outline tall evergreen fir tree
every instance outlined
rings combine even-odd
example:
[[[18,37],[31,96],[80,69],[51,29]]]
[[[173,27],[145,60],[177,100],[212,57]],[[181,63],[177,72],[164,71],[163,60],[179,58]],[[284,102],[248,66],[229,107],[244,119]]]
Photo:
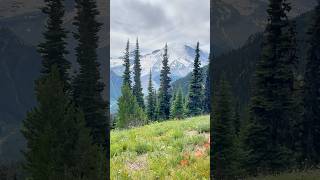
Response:
[[[66,44],[67,32],[63,26],[63,18],[65,13],[64,4],[64,0],[45,0],[45,7],[41,9],[43,13],[48,16],[46,24],[46,29],[43,34],[44,38],[44,42],[40,43],[38,46],[38,51],[41,55],[43,59],[42,62],[42,74],[49,74],[51,70],[52,65],[57,65],[60,75],[62,79],[66,85],[64,86],[65,90],[69,90],[69,76],[68,71],[71,65],[69,61],[66,60],[65,56],[68,52],[66,49]]]
[[[135,126],[144,125],[146,122],[147,118],[142,108],[141,108],[136,100],[136,97],[132,94],[131,90],[128,85],[129,84],[124,84],[122,87],[122,91],[121,96],[118,100],[118,107],[119,107],[117,115],[116,127],[119,128],[126,128]]]
[[[159,108],[158,110],[159,106],[158,95],[156,89],[154,89],[153,95],[155,108],[154,117],[155,120],[158,120],[158,118]]]
[[[234,132],[235,130],[236,135],[239,135],[241,126],[241,122],[240,111],[240,105],[238,101],[237,101],[236,105],[234,109],[233,122]]]
[[[97,176],[99,170],[96,161],[95,156],[100,152],[92,145],[92,141],[84,124],[84,117],[82,112],[76,109],[69,99],[68,95],[64,91],[64,85],[63,81],[60,77],[60,72],[55,64],[49,74],[39,79],[36,83],[36,94],[38,102],[38,106],[28,113],[26,119],[23,123],[22,132],[27,141],[27,147],[24,153],[26,161],[24,165],[28,177],[35,180],[50,179],[76,179],[79,177],[86,177],[96,179],[103,179]],[[86,164],[86,166],[78,166],[81,164]],[[87,147],[80,149],[78,147]]]
[[[213,59],[213,55],[211,52],[209,55],[209,63],[208,68],[206,72],[206,76],[205,89],[204,95],[203,108],[204,113],[210,113],[210,98],[211,94],[210,89],[210,67],[212,64]]]
[[[172,110],[170,114],[172,118],[181,119],[185,118],[184,117],[184,102],[183,100],[184,98],[182,94],[182,90],[183,89],[179,88],[176,93],[174,100],[172,104]]]
[[[204,100],[203,95],[203,83],[201,66],[200,55],[199,43],[198,41],[197,46],[195,52],[194,69],[193,67],[192,77],[189,88],[189,95],[188,110],[188,114],[191,116],[199,115],[202,113],[203,101]]]
[[[213,129],[211,131],[213,139],[213,173],[215,179],[235,179],[236,173],[237,168],[235,163],[236,161],[236,154],[235,137],[234,133],[232,117],[233,113],[232,111],[230,89],[229,85],[223,76],[220,82],[218,87],[214,95],[213,109],[212,120],[213,126],[212,124]]]
[[[77,30],[74,34],[75,39],[79,42],[76,48],[77,61],[80,66],[79,73],[75,78],[73,84],[73,95],[75,103],[81,108],[84,113],[87,127],[91,128],[91,132],[94,142],[100,145],[105,145],[106,131],[107,124],[106,113],[107,103],[103,100],[102,95],[104,85],[101,80],[99,69],[100,65],[97,60],[98,34],[102,24],[96,20],[98,14],[99,14],[95,0],[76,0],[76,5],[77,13],[74,19],[74,24],[77,28]]]
[[[148,119],[151,120],[155,120],[156,116],[156,104],[155,99],[154,97],[155,93],[152,83],[152,73],[150,69],[149,83],[148,88],[147,106],[147,111]]]
[[[188,104],[189,100],[189,95],[187,94],[183,100],[184,100],[184,108],[185,116],[188,116],[188,106],[189,102]]]
[[[124,56],[123,59],[124,57],[124,64],[123,64],[125,68],[124,71],[123,78],[123,82],[124,84],[128,84],[129,88],[131,89],[132,87],[130,67],[130,53],[129,49],[130,43],[128,39],[127,43]]]
[[[140,56],[139,43],[137,38],[136,44],[136,48],[134,52],[134,81],[133,90],[133,94],[136,98],[137,101],[139,105],[142,109],[145,109],[144,100],[142,91],[141,80],[141,71]]]
[[[294,39],[292,31],[293,30],[290,26],[289,21],[286,15],[290,10],[290,5],[284,0],[270,0],[269,7],[267,11],[269,16],[269,22],[265,31],[263,47],[261,58],[257,65],[255,76],[255,85],[253,89],[251,100],[251,111],[252,125],[247,140],[247,145],[251,150],[249,163],[252,171],[257,171],[258,169],[262,171],[279,171],[290,166],[294,160],[292,155],[293,129],[294,120],[292,116],[294,104],[293,95],[295,56]]]
[[[304,158],[316,164],[320,163],[320,90],[320,81],[319,83],[320,75],[320,56],[319,52],[320,46],[320,1],[314,11],[313,23],[311,28],[308,33],[310,37],[309,43],[310,45],[307,56],[307,62],[305,74],[304,102],[304,109],[303,130],[304,128],[302,141],[303,143],[303,152]]]
[[[178,93],[178,90],[176,90],[171,93],[174,95],[172,95],[170,103],[170,115],[172,118],[173,107],[174,109],[174,104],[176,97]]]
[[[170,115],[170,105],[171,95],[169,91],[171,87],[170,82],[171,82],[171,78],[169,77],[170,73],[170,68],[168,64],[168,47],[166,43],[164,50],[162,65],[162,67],[160,75],[160,86],[158,96],[159,94],[159,100],[158,105],[159,103],[158,112],[158,118],[164,120],[169,119]]]

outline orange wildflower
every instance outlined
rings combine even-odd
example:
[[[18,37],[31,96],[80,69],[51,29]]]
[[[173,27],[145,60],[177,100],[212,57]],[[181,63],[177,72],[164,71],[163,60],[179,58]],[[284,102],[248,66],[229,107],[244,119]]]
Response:
[[[181,160],[180,164],[183,166],[189,165],[188,164],[188,160],[184,160],[186,159],[182,160]]]
[[[197,150],[195,153],[195,155],[198,159],[199,158],[203,156],[203,152],[201,150]]]

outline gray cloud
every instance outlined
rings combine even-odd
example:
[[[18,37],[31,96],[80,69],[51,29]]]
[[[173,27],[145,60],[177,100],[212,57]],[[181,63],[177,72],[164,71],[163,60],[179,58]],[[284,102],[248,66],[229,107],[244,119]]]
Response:
[[[199,40],[203,49],[208,50],[210,42],[210,27],[209,0],[111,0],[111,56],[117,56],[122,54],[127,38],[133,43],[138,36],[142,50],[149,51],[162,47],[166,42],[171,43],[181,43],[193,45]]]

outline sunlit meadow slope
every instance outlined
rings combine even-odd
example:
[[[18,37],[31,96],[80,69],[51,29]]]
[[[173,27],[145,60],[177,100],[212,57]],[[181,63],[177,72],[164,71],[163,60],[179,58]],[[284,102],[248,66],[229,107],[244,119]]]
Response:
[[[209,133],[210,127],[209,120],[209,116],[201,116],[182,120],[177,120],[167,121],[159,123],[155,123],[141,127],[127,130],[116,130],[111,132],[111,179],[183,179],[187,177],[190,179],[209,179],[210,171],[209,153],[210,149],[210,137]]]

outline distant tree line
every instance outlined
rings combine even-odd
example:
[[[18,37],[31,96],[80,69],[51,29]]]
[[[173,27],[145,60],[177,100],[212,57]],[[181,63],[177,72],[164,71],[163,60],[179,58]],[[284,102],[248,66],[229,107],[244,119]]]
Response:
[[[136,42],[136,47],[134,51],[134,61],[133,72],[130,69],[130,51],[129,49],[130,43],[128,39],[123,57],[124,63],[123,81],[122,88],[122,93],[118,100],[118,106],[119,108],[115,118],[114,126],[117,128],[125,128],[147,124],[148,122],[157,121],[162,121],[170,119],[182,119],[189,116],[194,116],[209,113],[209,100],[205,97],[209,92],[209,80],[204,81],[203,78],[202,73],[209,73],[207,72],[202,72],[200,58],[199,42],[197,44],[195,52],[194,66],[188,94],[186,95],[183,94],[181,88],[173,91],[171,84],[169,61],[168,48],[167,44],[165,45],[162,60],[162,68],[160,74],[160,87],[158,91],[154,89],[152,79],[152,71],[150,70],[148,89],[148,93],[145,98],[142,92],[141,79],[141,71],[139,45],[138,39]],[[130,74],[133,73],[133,79]],[[208,74],[206,79],[209,79]]]
[[[240,117],[238,103],[231,93],[229,84],[225,79],[226,74],[222,75],[219,82],[215,82],[212,91],[211,103],[212,112],[211,121],[213,125],[211,132],[213,136],[213,173],[215,179],[235,179],[262,174],[278,173],[288,170],[312,167],[319,164],[320,150],[320,81],[320,1],[315,9],[309,31],[309,42],[304,78],[299,78],[297,72],[298,59],[297,54],[296,25],[294,21],[288,19],[287,15],[291,9],[291,5],[285,0],[269,0],[268,15],[268,23],[264,35],[261,56],[257,64],[254,79],[250,104],[247,108],[246,113]]]
[[[23,123],[22,132],[27,141],[27,147],[24,152],[25,162],[23,166],[26,173],[26,179],[42,180],[47,179],[106,179],[106,132],[107,122],[106,111],[107,104],[102,98],[102,93],[104,86],[101,80],[99,72],[99,64],[97,61],[98,33],[102,24],[96,21],[97,14],[99,14],[95,0],[76,0],[75,3],[76,14],[73,20],[73,24],[75,28],[72,34],[77,43],[75,50],[79,71],[73,78],[69,73],[72,64],[65,58],[68,53],[66,39],[69,33],[65,29],[63,20],[65,16],[65,8],[63,0],[45,0],[45,5],[41,10],[47,17],[45,28],[43,33],[44,41],[38,45],[38,51],[42,57],[42,68],[41,75],[36,82],[35,91],[38,104],[32,110],[27,113],[27,117]]]

